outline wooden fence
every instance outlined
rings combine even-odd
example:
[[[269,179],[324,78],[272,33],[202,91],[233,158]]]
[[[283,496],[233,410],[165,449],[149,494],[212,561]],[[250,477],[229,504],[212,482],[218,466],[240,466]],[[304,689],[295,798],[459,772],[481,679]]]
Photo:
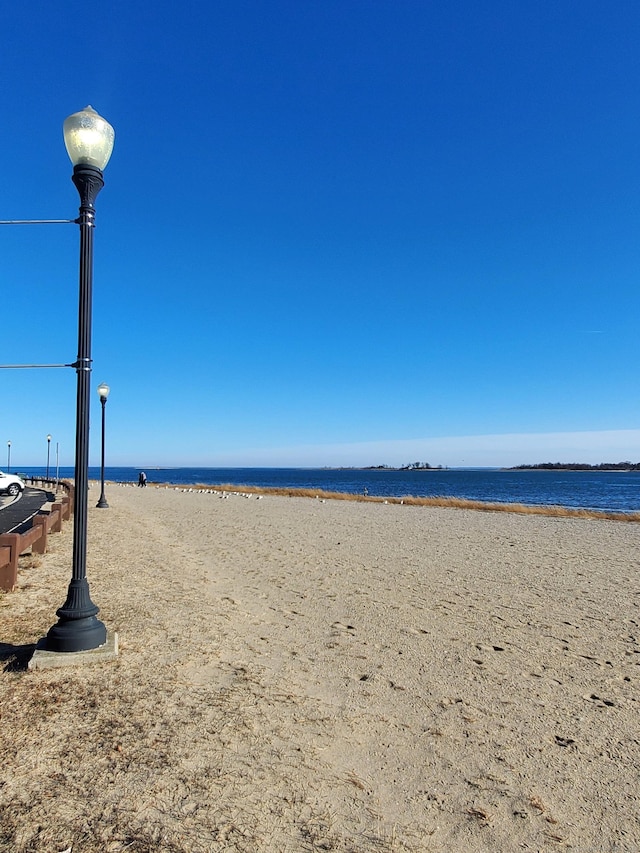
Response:
[[[46,553],[48,533],[62,532],[62,521],[70,519],[73,505],[74,485],[67,481],[58,481],[57,486],[65,491],[65,495],[57,498],[48,511],[40,510],[27,522],[19,526],[27,528],[20,533],[14,532],[0,535],[0,590],[7,592],[13,591],[17,583],[18,557],[31,547],[32,553],[41,554]],[[29,482],[35,485],[56,485],[56,481],[30,478]]]

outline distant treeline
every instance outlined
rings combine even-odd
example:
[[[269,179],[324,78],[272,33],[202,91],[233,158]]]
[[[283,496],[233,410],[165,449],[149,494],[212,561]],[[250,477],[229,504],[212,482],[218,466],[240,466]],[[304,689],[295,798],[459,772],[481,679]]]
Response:
[[[557,462],[553,463],[549,462],[531,465],[520,465],[507,470],[553,470],[602,471],[606,470],[629,471],[640,470],[640,462],[634,463],[627,461],[615,463],[601,463],[594,465],[583,463],[565,463]]]

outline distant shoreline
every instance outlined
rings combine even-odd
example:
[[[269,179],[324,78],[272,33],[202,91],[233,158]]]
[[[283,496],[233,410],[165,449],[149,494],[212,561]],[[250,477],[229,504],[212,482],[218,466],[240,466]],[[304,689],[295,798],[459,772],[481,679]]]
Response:
[[[379,471],[392,473],[395,472],[406,472],[410,471],[425,472],[441,472],[447,470],[453,470],[446,466],[414,467],[400,466],[402,467],[382,466],[341,466],[337,467],[325,467],[319,470],[352,471]]]
[[[491,470],[506,471],[572,471],[603,472],[603,473],[640,471],[640,463],[620,462],[622,463],[600,463],[593,465],[585,463],[552,463],[526,464],[508,467],[497,466]],[[350,471],[377,471],[393,473],[414,471],[421,473],[439,473],[446,471],[463,470],[444,466],[424,466],[419,467],[409,466],[394,467],[393,466],[352,466],[326,467],[321,470]]]
[[[583,463],[543,463],[532,465],[521,465],[503,469],[510,471],[521,471],[525,470],[540,471],[564,471],[613,472],[630,472],[640,470],[640,463],[621,462],[619,463],[601,463],[594,465]]]

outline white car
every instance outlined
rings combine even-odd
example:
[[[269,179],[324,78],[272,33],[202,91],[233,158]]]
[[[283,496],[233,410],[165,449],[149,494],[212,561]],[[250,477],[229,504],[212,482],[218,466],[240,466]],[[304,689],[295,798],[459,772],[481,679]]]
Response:
[[[24,490],[25,485],[21,478],[15,475],[5,473],[0,470],[0,493],[6,493],[14,497]]]

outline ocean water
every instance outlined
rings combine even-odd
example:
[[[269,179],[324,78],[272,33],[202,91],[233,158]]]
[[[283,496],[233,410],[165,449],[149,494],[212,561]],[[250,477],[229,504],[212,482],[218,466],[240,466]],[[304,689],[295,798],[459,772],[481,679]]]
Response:
[[[245,468],[161,468],[145,469],[149,482],[188,485],[196,484],[300,488],[362,494],[366,487],[370,496],[395,497],[418,496],[449,496],[489,502],[523,503],[529,505],[558,505],[568,507],[624,512],[640,512],[640,472],[572,471],[514,471],[498,469],[457,469],[414,471],[399,471],[355,469]],[[137,482],[139,468],[106,467],[104,475],[107,480],[121,482]],[[25,468],[24,473],[43,476],[45,468]],[[59,477],[73,477],[73,467],[59,469]],[[92,466],[89,471],[90,479],[100,479],[100,469]],[[55,476],[55,469],[50,467],[50,476]]]

